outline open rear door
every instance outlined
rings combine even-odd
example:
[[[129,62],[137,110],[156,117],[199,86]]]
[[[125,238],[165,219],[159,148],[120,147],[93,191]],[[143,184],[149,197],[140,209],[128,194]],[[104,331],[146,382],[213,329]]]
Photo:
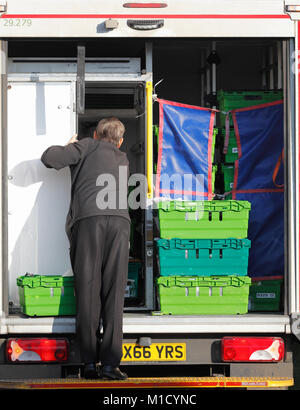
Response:
[[[73,111],[74,93],[72,82],[15,82],[9,84],[8,89],[8,203],[8,259],[9,281],[9,300],[14,307],[19,304],[16,283],[16,278],[27,273],[47,275],[63,274],[70,269],[68,253],[69,245],[64,229],[66,215],[68,211],[70,186],[69,169],[58,171],[46,168],[40,160],[42,153],[51,145],[65,145],[75,131],[75,115]]]

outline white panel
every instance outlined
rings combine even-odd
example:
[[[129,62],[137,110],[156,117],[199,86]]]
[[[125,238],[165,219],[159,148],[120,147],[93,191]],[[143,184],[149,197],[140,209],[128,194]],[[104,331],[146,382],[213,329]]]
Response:
[[[131,314],[125,313],[123,323],[123,330],[124,334],[158,334],[162,333],[175,334],[199,334],[204,333],[208,334],[217,333],[258,333],[285,333],[289,334],[291,333],[289,316],[266,314],[228,315],[218,316],[211,315],[205,316],[152,316],[146,313]],[[76,329],[75,317],[22,318],[15,316],[9,318],[0,320],[0,327],[2,334],[7,333],[37,333],[41,334],[46,333],[74,333]]]
[[[167,8],[141,9],[123,7],[124,0],[63,0],[21,0],[7,0],[7,15],[0,19],[0,37],[102,37],[143,37],[147,38],[158,37],[287,37],[294,36],[294,24],[284,12],[284,0],[211,0],[207,1],[193,0],[167,0]],[[163,28],[149,31],[138,31],[131,29],[127,26],[127,19],[137,18],[143,19],[162,18],[166,21]],[[119,25],[116,29],[110,30],[105,29],[104,22],[110,17],[118,21]],[[195,14],[195,19],[189,17]]]
[[[46,168],[39,159],[44,151],[49,145],[65,145],[73,132],[72,88],[71,83],[11,83],[8,92],[8,207],[9,293],[9,300],[18,304],[16,281],[17,277],[27,272],[37,274],[64,274],[70,267],[68,251],[69,246],[64,229],[70,198],[70,181],[69,168],[58,171]]]
[[[107,38],[111,37],[132,38],[138,37],[143,38],[174,37],[192,37],[211,37],[215,38],[222,37],[291,37],[295,35],[294,26],[294,22],[287,18],[185,18],[164,18],[164,27],[159,29],[144,31],[140,31],[132,29],[127,26],[127,18],[117,18],[119,25],[117,29],[108,31],[101,30],[106,18],[97,17],[93,18],[51,18],[47,19],[43,18],[29,18],[30,22],[30,26],[18,26],[20,19],[14,18],[8,21],[0,18],[0,34],[2,38],[13,37],[19,37],[28,38],[37,37],[62,38],[66,37],[75,38],[81,37],[96,38]]]

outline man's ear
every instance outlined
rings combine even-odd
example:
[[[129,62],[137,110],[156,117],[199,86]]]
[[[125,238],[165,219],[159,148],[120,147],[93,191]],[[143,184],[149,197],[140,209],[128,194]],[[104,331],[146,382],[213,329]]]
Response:
[[[93,135],[93,139],[97,139],[97,137],[96,130],[95,130]]]
[[[123,136],[119,141],[118,148],[120,148],[123,142]]]

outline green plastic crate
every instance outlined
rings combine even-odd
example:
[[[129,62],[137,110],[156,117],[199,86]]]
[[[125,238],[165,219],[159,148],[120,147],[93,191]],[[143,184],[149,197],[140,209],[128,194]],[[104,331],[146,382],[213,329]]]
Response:
[[[246,91],[231,91],[219,90],[217,94],[217,98],[219,103],[219,109],[223,111],[253,106],[263,104],[274,101],[281,100],[283,97],[283,92],[279,90],[268,90]]]
[[[156,159],[158,155],[159,137],[159,126],[157,125],[153,125],[153,144],[156,150]],[[157,160],[155,160],[154,163],[154,168],[155,174],[157,171]]]
[[[233,238],[229,239],[181,239],[175,238],[173,239],[157,239],[156,242],[158,248],[160,273],[161,276],[177,276],[184,275],[189,276],[196,275],[205,276],[228,275],[236,275],[247,276],[249,250],[251,246],[251,241],[247,239],[237,239]]]
[[[232,276],[200,277],[195,276],[191,277],[182,277],[171,276],[167,277],[161,277],[157,278],[157,282],[160,308],[160,314],[187,315],[221,315],[244,314],[248,312],[248,307],[249,287],[252,279],[248,277]]]
[[[212,162],[214,162],[215,153],[216,137],[218,133],[218,128],[214,128],[213,131],[212,146]]]
[[[29,316],[47,316],[70,315],[74,315],[76,312],[76,307],[73,282],[73,277],[69,276],[51,275],[47,276],[37,275],[25,275],[17,278],[17,283],[19,291],[19,297],[22,313],[23,313]]]
[[[249,311],[279,311],[281,302],[281,292],[282,288],[283,280],[264,280],[262,281],[253,281],[249,293]]]
[[[184,239],[222,239],[235,238],[240,239],[247,238],[249,213],[251,208],[250,202],[246,201],[224,200],[215,200],[211,201],[162,201],[158,202],[158,207],[160,234],[160,238],[167,239],[177,238]]]
[[[216,174],[218,170],[218,166],[217,165],[213,165],[212,168],[212,193],[215,193],[215,188]]]
[[[155,140],[156,138],[157,147],[159,143],[159,125],[153,125],[153,134]]]
[[[235,166],[232,164],[222,164],[221,167],[224,178],[224,193],[232,191],[234,182],[234,178]],[[226,199],[230,199],[232,198],[232,194],[228,194],[226,197]]]
[[[265,91],[261,90],[257,91],[227,91],[221,90],[217,92],[217,97],[219,105],[219,110],[226,112],[235,109],[253,106],[283,99],[283,91]],[[220,114],[221,125],[224,126],[225,124],[226,115]],[[233,125],[232,119],[230,115],[230,126],[234,126]]]
[[[125,298],[137,298],[138,296],[139,278],[141,266],[141,262],[129,262],[128,269],[128,276],[127,285],[125,291]]]

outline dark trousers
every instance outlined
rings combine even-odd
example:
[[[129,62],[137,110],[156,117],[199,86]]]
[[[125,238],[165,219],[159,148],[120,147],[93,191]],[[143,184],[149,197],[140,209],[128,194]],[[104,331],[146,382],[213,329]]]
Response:
[[[79,342],[82,363],[95,363],[100,359],[102,365],[118,366],[122,357],[122,338],[124,295],[127,281],[128,269],[130,224],[127,219],[117,216],[96,216],[82,219],[76,222],[72,230],[71,239],[70,255],[74,277],[77,314],[76,315],[76,331]],[[102,319],[103,329],[102,341],[98,352],[100,324],[100,318]]]

